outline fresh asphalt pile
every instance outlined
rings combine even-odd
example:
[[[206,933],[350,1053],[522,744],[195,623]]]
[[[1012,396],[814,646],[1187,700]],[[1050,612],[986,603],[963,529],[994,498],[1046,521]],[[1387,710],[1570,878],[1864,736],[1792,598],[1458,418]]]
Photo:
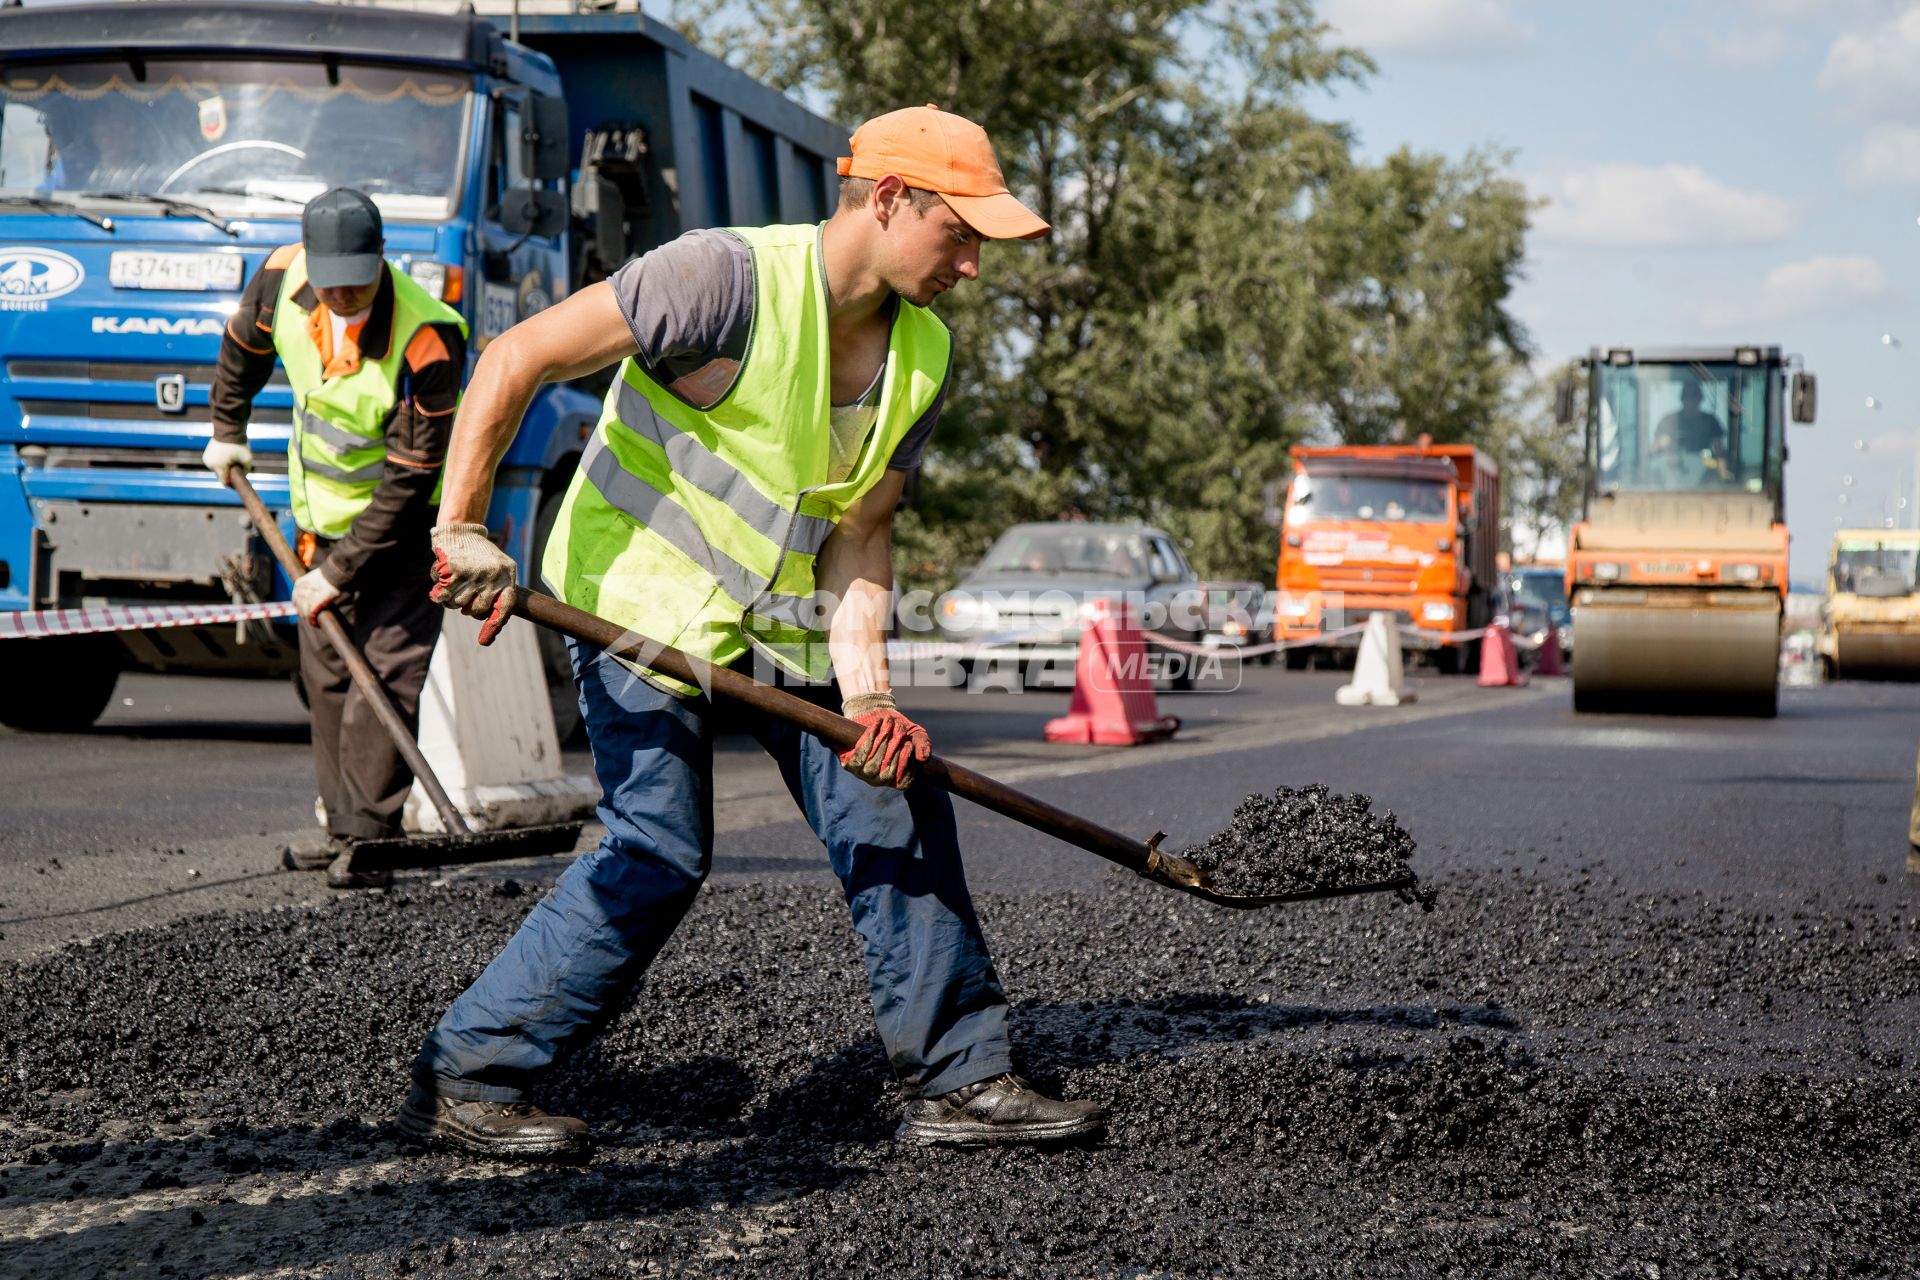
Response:
[[[1271,794],[1252,794],[1237,806],[1228,827],[1182,854],[1207,873],[1209,887],[1225,893],[1263,896],[1384,883],[1413,878],[1409,862],[1416,846],[1391,813],[1373,814],[1370,798],[1360,795],[1333,795],[1323,783],[1300,788],[1279,787]],[[1430,892],[1407,890],[1402,895],[1431,911],[1434,900]]]
[[[1025,1068],[1044,1085],[1111,1102],[1111,1131],[1102,1142],[1050,1151],[951,1152],[892,1143],[899,1105],[873,1034],[855,938],[832,886],[710,885],[623,1019],[554,1080],[542,1102],[589,1119],[603,1147],[587,1169],[526,1169],[403,1147],[390,1123],[418,1039],[517,925],[537,890],[469,881],[346,898],[322,907],[214,917],[93,941],[0,974],[0,1274],[606,1275],[1699,1275],[1910,1274],[1920,1246],[1912,1136],[1920,1127],[1919,918],[1842,895],[1780,907],[1731,898],[1633,893],[1595,873],[1537,870],[1444,877],[1442,910],[1428,914],[1373,896],[1247,913],[1216,908],[1116,875],[1085,892],[980,898],[981,913],[1011,995]]]

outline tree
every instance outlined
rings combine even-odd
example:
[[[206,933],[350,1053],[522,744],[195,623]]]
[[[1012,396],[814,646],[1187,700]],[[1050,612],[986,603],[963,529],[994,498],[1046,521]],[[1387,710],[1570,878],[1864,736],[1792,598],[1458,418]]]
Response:
[[[1308,0],[1275,0],[1256,11],[1173,0],[709,0],[682,21],[690,36],[772,83],[821,98],[843,120],[930,100],[982,122],[994,137],[1011,186],[1056,228],[1040,245],[988,246],[981,285],[941,299],[940,314],[956,332],[956,377],[915,505],[899,524],[902,578],[937,587],[1011,521],[1073,516],[1154,521],[1179,536],[1202,573],[1266,578],[1274,556],[1273,533],[1261,520],[1263,482],[1285,475],[1287,446],[1308,437],[1474,439],[1489,429],[1526,342],[1503,305],[1518,270],[1527,214],[1525,196],[1488,155],[1454,161],[1402,152],[1375,166],[1357,162],[1347,130],[1304,110],[1305,94],[1370,72],[1363,54],[1330,46]]]

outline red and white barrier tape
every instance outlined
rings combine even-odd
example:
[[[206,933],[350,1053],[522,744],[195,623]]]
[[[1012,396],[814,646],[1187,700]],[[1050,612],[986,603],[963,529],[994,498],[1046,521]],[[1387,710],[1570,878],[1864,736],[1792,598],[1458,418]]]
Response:
[[[0,613],[0,639],[63,636],[137,630],[156,630],[295,616],[295,606],[290,602],[208,605],[105,606],[89,608]]]

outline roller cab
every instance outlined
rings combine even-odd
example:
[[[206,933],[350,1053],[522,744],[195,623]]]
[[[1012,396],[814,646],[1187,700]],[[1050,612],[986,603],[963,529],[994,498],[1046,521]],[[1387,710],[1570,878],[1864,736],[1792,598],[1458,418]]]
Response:
[[[1780,638],[1787,584],[1788,535],[1783,506],[1784,422],[1813,420],[1814,380],[1773,347],[1595,350],[1586,361],[1586,480],[1584,516],[1571,532],[1566,581],[1581,652],[1573,676],[1576,711],[1637,710],[1775,715]],[[1569,383],[1559,396],[1562,420],[1570,422],[1579,387]]]

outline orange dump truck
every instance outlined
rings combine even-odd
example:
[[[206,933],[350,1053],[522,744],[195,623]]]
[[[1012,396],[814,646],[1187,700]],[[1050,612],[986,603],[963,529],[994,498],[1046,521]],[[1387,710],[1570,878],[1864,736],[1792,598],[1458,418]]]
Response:
[[[1333,635],[1382,611],[1419,632],[1402,635],[1405,648],[1436,650],[1442,670],[1463,671],[1477,668],[1478,643],[1444,638],[1447,633],[1482,627],[1491,616],[1498,544],[1499,469],[1492,459],[1470,445],[1422,444],[1402,446],[1295,447],[1277,570],[1276,635],[1284,641],[1325,641],[1286,650],[1289,668],[1305,669],[1319,650],[1357,647],[1358,635]]]

